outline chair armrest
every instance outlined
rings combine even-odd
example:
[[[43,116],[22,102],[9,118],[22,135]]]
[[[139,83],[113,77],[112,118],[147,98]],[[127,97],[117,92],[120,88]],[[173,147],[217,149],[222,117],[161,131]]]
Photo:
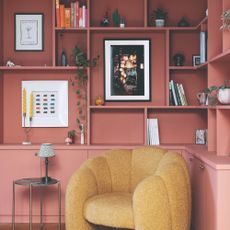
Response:
[[[83,214],[84,204],[87,199],[92,196],[98,194],[98,192],[96,180],[91,170],[84,165],[82,167],[73,174],[69,181],[66,192],[65,209],[65,214],[66,230],[75,230],[73,229],[89,230],[93,229],[90,225],[84,218]]]
[[[134,192],[133,197],[133,206],[134,218],[135,228],[145,230],[151,229],[166,230],[171,230],[170,213],[166,187],[165,186],[163,180],[158,176],[153,175],[146,178],[141,182],[139,183]]]

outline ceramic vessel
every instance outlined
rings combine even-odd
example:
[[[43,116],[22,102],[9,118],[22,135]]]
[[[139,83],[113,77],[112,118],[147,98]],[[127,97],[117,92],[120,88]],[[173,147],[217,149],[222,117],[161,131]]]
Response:
[[[163,19],[156,19],[155,22],[156,27],[164,27],[165,25],[165,20]]]
[[[223,104],[230,104],[230,88],[226,88],[224,89],[219,89],[218,96],[218,101]]]

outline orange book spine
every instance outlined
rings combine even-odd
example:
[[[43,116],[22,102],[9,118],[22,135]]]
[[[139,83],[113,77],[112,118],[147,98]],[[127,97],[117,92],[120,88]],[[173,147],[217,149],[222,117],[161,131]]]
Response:
[[[65,26],[65,6],[64,5],[60,5],[60,25],[63,29]]]
[[[60,7],[59,0],[56,0],[56,27],[60,27],[61,26],[60,23]]]
[[[71,26],[71,9],[69,8],[65,8],[65,26],[66,28],[70,28]]]

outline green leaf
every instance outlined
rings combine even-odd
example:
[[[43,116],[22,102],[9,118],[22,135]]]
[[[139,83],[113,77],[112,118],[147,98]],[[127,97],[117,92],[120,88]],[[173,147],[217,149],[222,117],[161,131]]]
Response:
[[[76,94],[79,95],[80,95],[81,92],[79,88],[77,91],[76,89]]]

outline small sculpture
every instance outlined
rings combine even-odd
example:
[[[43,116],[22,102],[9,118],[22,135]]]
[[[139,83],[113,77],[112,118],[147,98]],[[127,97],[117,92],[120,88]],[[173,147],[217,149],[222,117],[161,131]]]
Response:
[[[65,141],[66,145],[70,145],[72,143],[72,139],[68,137],[65,139]]]
[[[190,24],[186,19],[185,17],[182,17],[180,21],[179,21],[177,25],[179,26],[177,27],[189,27],[190,25]]]
[[[174,55],[173,58],[175,66],[183,66],[184,64],[185,58],[183,54],[179,53],[178,53]]]
[[[10,60],[8,60],[6,64],[6,66],[10,67],[14,67],[16,65]]]
[[[105,14],[105,15],[102,20],[101,22],[101,26],[105,27],[109,26],[110,22],[109,21],[109,16],[107,10]]]
[[[97,106],[101,106],[104,105],[104,102],[102,98],[100,97],[102,96],[98,96],[95,101],[95,105]]]

